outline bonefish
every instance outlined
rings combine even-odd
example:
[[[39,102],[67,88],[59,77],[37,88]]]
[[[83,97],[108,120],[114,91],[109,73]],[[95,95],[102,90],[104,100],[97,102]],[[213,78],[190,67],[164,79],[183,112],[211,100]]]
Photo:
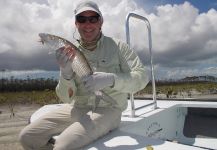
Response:
[[[63,47],[69,46],[72,47],[72,48],[74,55],[72,59],[71,59],[67,61],[71,61],[71,65],[73,70],[76,74],[78,77],[82,78],[93,74],[93,71],[90,66],[86,58],[82,52],[73,44],[69,41],[63,38],[58,36],[45,33],[39,33],[40,39],[41,37],[40,41],[43,42],[41,43],[46,45],[52,50],[57,50]],[[101,99],[108,103],[109,103],[114,106],[118,103],[111,97],[102,90],[95,92],[96,98],[96,106],[94,106],[93,111],[98,104],[100,100]]]

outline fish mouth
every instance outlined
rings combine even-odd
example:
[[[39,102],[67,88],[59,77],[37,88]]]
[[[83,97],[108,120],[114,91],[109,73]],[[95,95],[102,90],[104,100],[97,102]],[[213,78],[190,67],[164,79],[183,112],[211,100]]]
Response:
[[[39,42],[43,44],[44,44],[46,38],[46,34],[44,33],[40,33],[38,34],[40,38]]]
[[[43,39],[44,37],[45,39],[46,34],[44,33],[39,33],[39,35],[38,33],[39,37]]]
[[[45,36],[45,33],[39,33],[38,35],[41,37]]]

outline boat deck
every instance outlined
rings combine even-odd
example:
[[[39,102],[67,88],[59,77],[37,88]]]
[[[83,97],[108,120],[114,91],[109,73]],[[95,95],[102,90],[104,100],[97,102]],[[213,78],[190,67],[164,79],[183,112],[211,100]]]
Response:
[[[217,137],[211,137],[205,138],[201,136],[195,137],[185,137],[183,132],[186,125],[185,120],[187,113],[187,108],[212,108],[217,111],[217,102],[186,101],[172,101],[158,100],[157,103],[158,109],[153,110],[152,106],[142,107],[152,102],[151,100],[135,100],[135,108],[139,108],[135,113],[136,117],[132,118],[131,116],[130,106],[123,112],[122,116],[122,120],[121,124],[119,128],[111,132],[105,136],[85,147],[84,150],[145,150],[143,149],[152,150],[170,150],[174,149],[183,150],[192,150],[213,149],[217,149]],[[31,118],[31,120],[35,120],[43,112],[48,111],[59,105],[46,105],[37,111]],[[216,130],[217,126],[215,129],[208,129],[211,130]],[[214,118],[217,120],[217,117]]]

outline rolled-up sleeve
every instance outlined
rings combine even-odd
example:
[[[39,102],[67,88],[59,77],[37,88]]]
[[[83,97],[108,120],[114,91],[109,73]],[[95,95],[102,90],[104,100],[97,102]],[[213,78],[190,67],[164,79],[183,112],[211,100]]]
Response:
[[[77,89],[75,85],[75,83],[73,79],[69,80],[65,80],[61,75],[59,81],[59,82],[56,88],[56,93],[60,100],[65,103],[72,103],[73,98],[75,95]],[[70,91],[72,93],[69,93],[69,89]]]
[[[115,83],[113,89],[117,90],[121,92],[128,93],[134,93],[144,88],[148,84],[149,80],[148,74],[146,68],[142,63],[136,53],[131,49],[129,47],[127,44],[120,42],[118,44],[120,52],[119,51],[120,65],[121,72],[115,74]]]

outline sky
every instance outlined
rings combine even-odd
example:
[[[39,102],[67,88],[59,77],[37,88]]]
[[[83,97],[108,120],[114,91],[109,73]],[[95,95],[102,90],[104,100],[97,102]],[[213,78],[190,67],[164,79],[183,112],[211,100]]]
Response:
[[[152,49],[155,74],[157,79],[178,79],[188,76],[211,75],[217,77],[217,0],[191,0],[187,1],[179,0],[95,0],[103,14],[104,22],[102,28],[104,35],[114,37],[126,42],[125,31],[125,20],[128,13],[133,12],[145,17],[148,19],[151,25],[152,39]],[[58,70],[58,66],[53,54],[48,54],[48,50],[38,42],[39,38],[37,33],[44,32],[49,33],[64,37],[72,42],[79,37],[78,33],[75,29],[73,12],[79,0],[68,1],[63,0],[0,0],[0,70],[6,69],[11,70]],[[144,22],[132,18],[130,21],[131,47],[137,52],[149,71],[149,55],[147,29]]]

